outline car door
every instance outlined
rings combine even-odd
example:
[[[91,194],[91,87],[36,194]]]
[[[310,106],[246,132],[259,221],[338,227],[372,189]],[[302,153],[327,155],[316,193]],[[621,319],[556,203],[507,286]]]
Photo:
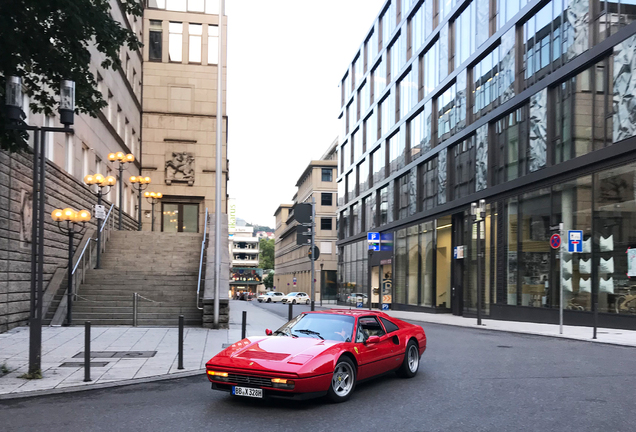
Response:
[[[393,369],[393,358],[395,357],[398,347],[394,344],[392,336],[387,335],[376,316],[363,316],[358,318],[354,350],[359,366],[358,375],[358,379],[365,379],[385,372],[389,370]],[[381,339],[376,343],[369,344],[367,340],[369,336],[377,336]]]

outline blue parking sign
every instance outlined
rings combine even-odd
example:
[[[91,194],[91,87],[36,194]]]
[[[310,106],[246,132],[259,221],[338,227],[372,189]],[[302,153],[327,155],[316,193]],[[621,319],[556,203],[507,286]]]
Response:
[[[363,306],[363,302],[357,302],[356,307],[358,308],[362,308]]]
[[[380,234],[377,232],[368,232],[367,234],[367,238],[368,242],[370,242],[379,243],[380,239]]]
[[[380,244],[376,243],[369,243],[369,250],[378,251],[380,251]]]
[[[577,253],[583,252],[583,230],[568,230],[568,252],[572,252]]]

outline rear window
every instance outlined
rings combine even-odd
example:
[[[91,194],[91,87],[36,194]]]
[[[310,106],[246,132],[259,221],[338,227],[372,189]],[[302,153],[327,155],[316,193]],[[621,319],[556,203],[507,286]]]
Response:
[[[387,334],[398,330],[399,328],[398,326],[388,320],[384,318],[380,317],[381,320],[386,330]]]

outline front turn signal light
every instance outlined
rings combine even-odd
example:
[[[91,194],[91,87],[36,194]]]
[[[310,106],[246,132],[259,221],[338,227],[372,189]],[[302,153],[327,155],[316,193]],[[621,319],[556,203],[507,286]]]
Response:
[[[270,380],[272,381],[272,387],[276,388],[287,389],[292,389],[295,387],[295,383],[293,380],[278,378],[274,378]]]
[[[220,381],[227,381],[228,379],[228,373],[226,372],[222,372],[210,370],[208,370],[207,373],[210,376]]]

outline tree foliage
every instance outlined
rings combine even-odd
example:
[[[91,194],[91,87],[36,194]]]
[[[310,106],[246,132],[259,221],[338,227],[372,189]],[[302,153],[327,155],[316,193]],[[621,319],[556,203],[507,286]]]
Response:
[[[4,106],[4,98],[6,77],[14,75],[20,76],[30,101],[30,108],[33,112],[51,115],[57,110],[59,85],[62,80],[75,81],[76,111],[94,116],[107,105],[97,87],[95,76],[90,70],[91,50],[97,50],[101,67],[105,69],[120,67],[119,50],[125,44],[132,50],[140,50],[141,44],[136,35],[113,18],[109,0],[1,0],[0,5],[0,92],[0,100]],[[5,129],[7,120],[4,109],[0,109],[0,148],[14,151],[26,147],[26,135]],[[124,12],[140,18],[143,11],[141,0],[118,0]]]
[[[259,256],[259,263],[260,267],[266,270],[271,270],[275,268],[274,265],[275,264],[274,257],[274,239],[260,239],[259,244],[260,253]]]
[[[274,284],[274,272],[272,271],[273,272],[269,272],[265,278],[263,279],[263,283],[267,289],[269,289],[273,288]]]

